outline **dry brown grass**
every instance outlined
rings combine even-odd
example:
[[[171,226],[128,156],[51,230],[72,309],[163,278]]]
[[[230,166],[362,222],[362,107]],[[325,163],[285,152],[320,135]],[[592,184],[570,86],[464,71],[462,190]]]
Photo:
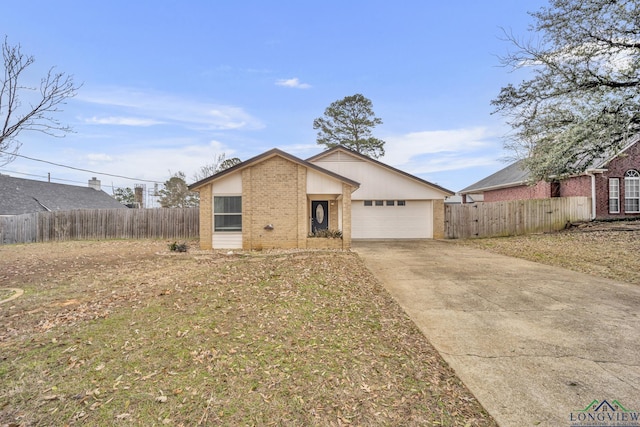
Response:
[[[5,288],[24,288],[26,294],[0,306],[0,425],[434,425],[489,426],[495,424],[405,314],[376,281],[354,253],[326,251],[310,252],[301,251],[241,254],[196,251],[169,253],[166,241],[109,241],[0,246],[0,281]]]
[[[630,222],[593,222],[556,233],[540,234],[525,236],[461,240],[456,243],[469,245],[502,254],[569,269],[575,271],[629,283],[640,284],[640,221]]]

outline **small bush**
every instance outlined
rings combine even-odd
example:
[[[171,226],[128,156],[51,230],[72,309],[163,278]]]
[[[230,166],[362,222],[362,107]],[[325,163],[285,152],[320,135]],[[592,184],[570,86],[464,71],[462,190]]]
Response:
[[[178,244],[176,241],[168,245],[170,251],[175,252],[187,252],[189,246],[185,243]]]
[[[342,231],[338,230],[325,229],[323,230],[317,230],[314,232],[309,234],[309,237],[324,238],[338,238],[342,239],[343,236]]]

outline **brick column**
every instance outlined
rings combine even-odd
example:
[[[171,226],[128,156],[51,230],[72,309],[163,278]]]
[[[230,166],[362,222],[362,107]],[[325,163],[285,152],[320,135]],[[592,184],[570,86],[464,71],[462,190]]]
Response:
[[[204,250],[208,249],[212,249],[212,227],[213,223],[212,210],[212,199],[213,185],[208,185],[199,189],[199,206],[199,230],[200,248]]]
[[[307,244],[308,224],[308,219],[309,215],[308,211],[307,188],[307,168],[301,165],[297,165],[297,206],[298,210],[297,221],[297,248],[306,248]]]

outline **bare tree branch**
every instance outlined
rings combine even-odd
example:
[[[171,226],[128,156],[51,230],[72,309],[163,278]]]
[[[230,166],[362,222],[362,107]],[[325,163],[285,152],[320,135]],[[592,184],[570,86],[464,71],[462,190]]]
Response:
[[[640,94],[640,10],[636,0],[550,0],[549,6],[530,14],[537,20],[530,30],[537,36],[525,42],[504,30],[505,40],[515,49],[500,59],[501,64],[514,70],[525,69],[530,72],[530,77],[516,85],[512,84],[505,86],[491,103],[497,113],[504,115],[512,128],[504,147],[524,157],[527,165],[536,179],[565,175],[578,172],[596,158],[612,154],[639,131]]]
[[[35,62],[34,56],[25,56],[21,51],[21,45],[11,46],[6,36],[2,48],[4,68],[4,75],[0,83],[0,118],[2,125],[0,133],[0,166],[12,162],[21,146],[18,136],[23,131],[35,131],[56,137],[61,137],[72,130],[69,126],[61,124],[55,115],[61,112],[60,106],[65,104],[65,100],[74,96],[79,87],[74,84],[73,77],[60,72],[56,72],[54,67],[50,68],[46,76],[41,79],[39,88],[24,86],[21,80],[26,69]],[[23,106],[23,99],[28,100],[28,106]]]

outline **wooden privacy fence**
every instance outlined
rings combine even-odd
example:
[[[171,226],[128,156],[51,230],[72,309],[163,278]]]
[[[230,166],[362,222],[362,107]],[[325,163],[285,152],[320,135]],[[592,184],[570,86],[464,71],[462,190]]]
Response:
[[[464,238],[504,236],[562,230],[568,222],[588,221],[591,217],[591,199],[587,197],[570,197],[568,198],[558,198],[496,202],[486,203],[451,205],[445,205],[445,237],[453,239]]]
[[[127,209],[85,210],[43,212],[11,216],[0,216],[0,244],[24,243],[54,241],[76,240],[125,239],[163,238],[170,239],[184,239],[199,238],[199,208],[162,208],[160,209]]]

